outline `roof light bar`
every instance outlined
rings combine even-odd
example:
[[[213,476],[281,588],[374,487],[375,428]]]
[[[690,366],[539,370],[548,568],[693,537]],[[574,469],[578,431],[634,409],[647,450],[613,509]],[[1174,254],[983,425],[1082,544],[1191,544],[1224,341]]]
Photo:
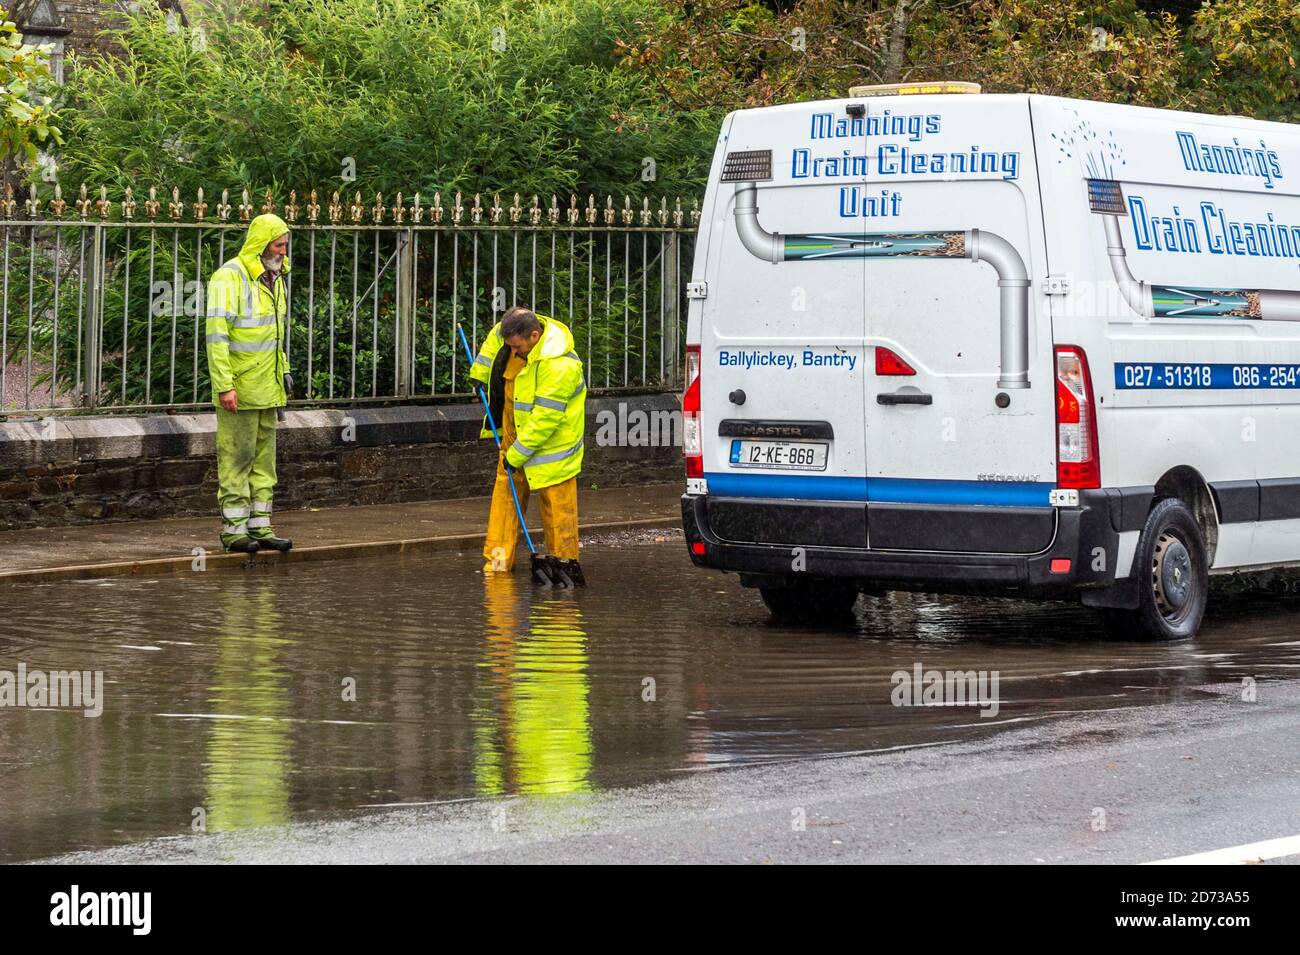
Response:
[[[934,82],[921,82],[855,86],[851,87],[848,94],[851,98],[902,95],[953,94],[979,94],[983,90],[979,83],[956,81],[936,81]]]

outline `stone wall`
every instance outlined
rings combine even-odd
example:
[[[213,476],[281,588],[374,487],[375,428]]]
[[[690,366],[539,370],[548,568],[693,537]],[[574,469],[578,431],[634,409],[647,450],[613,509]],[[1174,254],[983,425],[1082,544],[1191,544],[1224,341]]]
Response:
[[[55,417],[0,420],[0,529],[213,514],[216,508],[215,415],[208,413],[125,417]],[[489,494],[495,448],[477,437],[482,413],[480,405],[466,403],[343,410],[288,411],[279,431],[277,508],[323,507],[428,500]],[[613,486],[679,480],[682,476],[678,396],[661,394],[589,399],[582,486]],[[615,425],[654,414],[673,423],[672,434],[647,434]]]

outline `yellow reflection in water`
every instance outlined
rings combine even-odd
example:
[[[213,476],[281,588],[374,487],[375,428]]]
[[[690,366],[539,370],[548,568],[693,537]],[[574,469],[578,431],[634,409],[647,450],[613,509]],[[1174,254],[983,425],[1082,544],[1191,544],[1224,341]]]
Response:
[[[288,766],[290,746],[289,697],[279,653],[290,642],[280,637],[282,621],[274,604],[272,588],[259,581],[233,581],[225,588],[217,611],[221,616],[218,658],[214,684],[210,688],[211,712],[220,718],[214,719],[207,749],[206,792],[207,831],[212,832],[283,823],[290,818]]]
[[[475,779],[480,795],[498,795],[511,792],[557,794],[589,791],[592,763],[587,636],[582,627],[581,611],[572,593],[547,596],[530,588],[522,595],[513,575],[495,574],[485,576],[485,658],[482,665],[492,676],[475,709]]]

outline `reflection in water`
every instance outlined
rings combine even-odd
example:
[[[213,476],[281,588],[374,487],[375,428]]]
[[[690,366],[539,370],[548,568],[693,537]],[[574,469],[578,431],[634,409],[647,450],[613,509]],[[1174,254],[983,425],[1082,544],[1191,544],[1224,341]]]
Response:
[[[573,594],[554,595],[549,599],[533,599],[524,607],[514,575],[495,574],[484,578],[485,650],[481,666],[491,675],[488,684],[479,691],[479,704],[474,708],[475,778],[479,795],[498,795],[507,793],[554,794],[589,791],[593,756],[589,708],[587,637],[583,630],[581,612]]]
[[[1293,679],[1300,671],[1300,599],[1262,596],[1216,602],[1197,639],[1169,645],[1104,640],[1096,613],[1075,606],[895,593],[861,600],[853,624],[833,631],[777,625],[736,580],[691,567],[680,541],[597,543],[584,550],[584,563],[598,584],[570,594],[537,589],[523,573],[483,578],[477,553],[253,567],[246,572],[10,587],[0,619],[0,668],[103,669],[106,707],[99,720],[62,712],[0,707],[0,862],[190,832],[192,808],[203,806],[210,831],[285,822],[374,806],[495,796],[581,792],[660,781],[686,770],[929,745],[1089,711],[1134,704],[1179,703],[1252,680]],[[891,673],[925,669],[999,671],[1001,704],[996,720],[967,707],[893,707]],[[339,699],[344,677],[356,678],[356,701]],[[642,697],[645,677],[656,680],[656,699]]]
[[[279,659],[284,646],[293,643],[278,636],[282,626],[273,591],[252,580],[230,579],[217,603],[220,618],[217,663],[210,691],[212,719],[207,748],[205,821],[209,832],[283,823],[290,819],[288,767],[290,745],[289,698],[286,675]]]

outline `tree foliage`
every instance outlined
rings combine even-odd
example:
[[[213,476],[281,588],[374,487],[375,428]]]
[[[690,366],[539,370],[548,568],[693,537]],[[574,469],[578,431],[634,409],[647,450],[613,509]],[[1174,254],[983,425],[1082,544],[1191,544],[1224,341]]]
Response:
[[[665,110],[637,74],[616,67],[615,40],[649,9],[644,0],[445,0],[434,5],[413,0],[340,3],[329,0],[276,0],[269,12],[195,12],[187,27],[168,22],[155,7],[141,7],[114,38],[122,54],[83,59],[69,82],[69,101],[63,112],[69,143],[63,154],[64,179],[125,184],[158,183],[193,188],[338,186],[390,193],[435,190],[628,193],[689,191],[700,185],[699,143],[713,141],[697,114]],[[654,161],[653,180],[643,175],[647,156]]]
[[[1296,58],[1300,53],[1300,5],[1272,0],[960,0],[803,0],[790,4],[734,0],[665,0],[671,13],[666,28],[662,19],[644,22],[640,33],[621,42],[624,63],[642,74],[679,108],[721,110],[843,95],[852,84],[957,78],[977,82],[991,92],[1031,92],[1294,121],[1300,102]]]
[[[51,78],[47,63],[42,59],[40,48],[24,43],[14,23],[4,19],[0,26],[0,162],[16,157],[36,158],[39,145],[60,142],[61,132],[51,121],[51,98],[48,92]]]

